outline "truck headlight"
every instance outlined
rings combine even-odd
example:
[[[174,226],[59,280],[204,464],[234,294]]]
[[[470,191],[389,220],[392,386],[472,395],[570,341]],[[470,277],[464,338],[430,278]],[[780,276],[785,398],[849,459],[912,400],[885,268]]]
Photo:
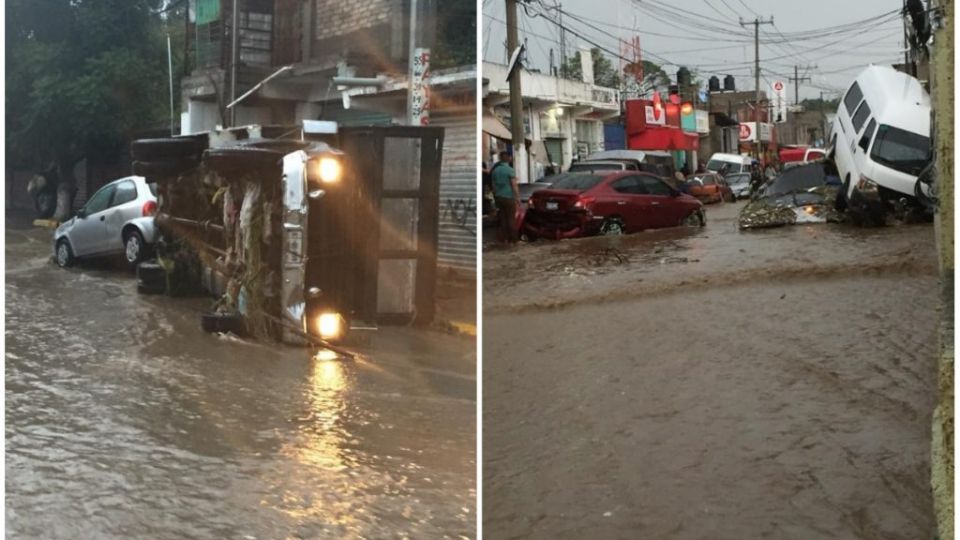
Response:
[[[331,312],[320,313],[316,320],[316,325],[317,331],[322,340],[334,340],[340,338],[343,334],[344,326],[344,319],[339,313]]]
[[[322,157],[317,162],[317,175],[322,183],[336,183],[341,179],[342,173],[342,165],[336,158],[328,157]]]

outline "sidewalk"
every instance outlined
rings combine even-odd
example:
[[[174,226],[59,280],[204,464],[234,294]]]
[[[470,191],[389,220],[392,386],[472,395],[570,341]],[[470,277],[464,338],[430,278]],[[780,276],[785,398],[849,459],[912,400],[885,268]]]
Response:
[[[437,309],[434,326],[452,331],[456,333],[475,338],[477,334],[476,321],[476,273],[444,268],[439,268],[438,273],[438,279],[436,293],[436,305]]]

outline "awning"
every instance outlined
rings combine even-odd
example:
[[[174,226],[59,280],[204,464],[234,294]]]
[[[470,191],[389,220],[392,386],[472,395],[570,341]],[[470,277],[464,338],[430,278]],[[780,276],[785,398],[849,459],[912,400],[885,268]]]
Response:
[[[512,135],[509,129],[498,119],[490,113],[484,112],[482,127],[484,132],[490,135],[506,141],[512,141]]]

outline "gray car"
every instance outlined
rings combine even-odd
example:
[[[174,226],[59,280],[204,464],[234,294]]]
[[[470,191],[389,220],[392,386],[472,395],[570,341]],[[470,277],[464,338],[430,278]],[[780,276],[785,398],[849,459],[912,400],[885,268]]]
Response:
[[[750,198],[750,174],[746,173],[739,173],[735,174],[727,174],[725,178],[737,199],[746,199]]]
[[[91,196],[75,216],[58,227],[54,236],[54,253],[57,264],[62,267],[70,266],[77,258],[123,254],[128,264],[135,266],[142,260],[155,240],[154,215],[157,205],[154,187],[139,176],[130,176],[108,183]]]

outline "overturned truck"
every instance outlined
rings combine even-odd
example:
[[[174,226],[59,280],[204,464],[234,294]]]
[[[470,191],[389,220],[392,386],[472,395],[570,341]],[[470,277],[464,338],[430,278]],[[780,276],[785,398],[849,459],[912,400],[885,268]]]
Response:
[[[303,126],[248,126],[173,138],[137,140],[131,145],[134,172],[157,184],[158,210],[155,218],[161,237],[156,246],[156,258],[137,267],[140,293],[209,294],[215,298],[211,311],[202,317],[206,331],[233,332],[295,344],[341,340],[350,328],[375,328],[377,324],[426,324],[433,320],[439,195],[439,176],[443,142],[443,128],[421,127],[374,127],[338,128],[330,123],[306,121]]]

